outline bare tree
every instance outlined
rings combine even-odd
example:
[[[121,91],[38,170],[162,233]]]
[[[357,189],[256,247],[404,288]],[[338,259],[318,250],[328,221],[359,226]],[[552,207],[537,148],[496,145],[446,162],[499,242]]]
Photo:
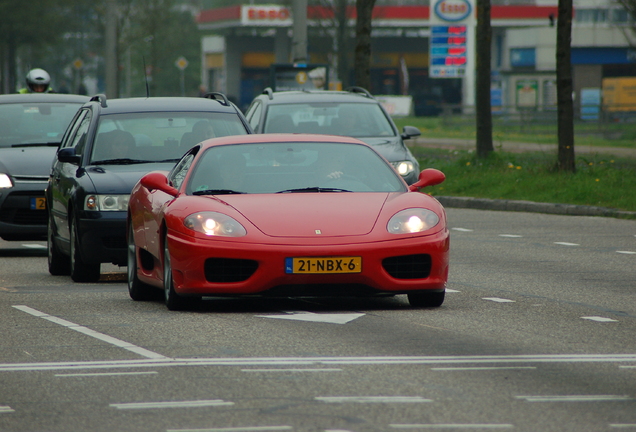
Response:
[[[481,158],[485,158],[494,150],[492,136],[491,88],[491,41],[492,37],[491,20],[491,9],[490,0],[477,0],[476,54],[476,140],[477,156]]]
[[[571,34],[573,9],[571,0],[559,0],[558,8],[556,52],[557,97],[558,113],[557,121],[558,125],[558,157],[557,166],[559,170],[564,171],[575,172],[573,113],[572,93],[573,89],[571,63]]]
[[[375,0],[356,0],[357,21],[356,22],[356,42],[354,66],[355,80],[356,85],[370,90],[371,86],[370,69],[371,45],[372,13],[375,2]]]

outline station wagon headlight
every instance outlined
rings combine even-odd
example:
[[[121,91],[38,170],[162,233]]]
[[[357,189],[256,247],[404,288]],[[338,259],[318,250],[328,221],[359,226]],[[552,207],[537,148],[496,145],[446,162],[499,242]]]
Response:
[[[3,173],[0,173],[0,189],[13,187],[12,181],[8,175]]]
[[[392,234],[400,234],[417,233],[425,231],[435,227],[439,222],[439,218],[437,214],[429,210],[421,208],[413,208],[400,211],[390,219],[387,225],[388,232]]]
[[[188,216],[184,220],[184,224],[187,228],[204,234],[210,236],[239,237],[246,235],[247,233],[244,227],[236,220],[224,214],[216,212],[200,212]]]
[[[396,162],[391,162],[391,164],[394,168],[401,176],[405,176],[414,171],[414,164],[410,161],[398,161]]]
[[[126,211],[129,203],[130,195],[103,195],[88,195],[85,199],[84,209],[88,211]]]

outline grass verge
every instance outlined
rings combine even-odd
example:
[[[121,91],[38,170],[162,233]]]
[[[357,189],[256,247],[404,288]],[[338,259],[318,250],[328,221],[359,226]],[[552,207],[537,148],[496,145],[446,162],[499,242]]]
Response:
[[[576,157],[576,173],[559,172],[556,168],[556,156],[542,153],[517,153],[493,152],[487,159],[480,159],[471,151],[433,149],[414,146],[411,150],[420,163],[422,168],[437,168],[446,174],[446,181],[440,185],[422,190],[434,196],[455,196],[496,199],[523,200],[538,202],[597,206],[636,212],[636,159],[619,158],[609,159],[596,155],[580,155]]]

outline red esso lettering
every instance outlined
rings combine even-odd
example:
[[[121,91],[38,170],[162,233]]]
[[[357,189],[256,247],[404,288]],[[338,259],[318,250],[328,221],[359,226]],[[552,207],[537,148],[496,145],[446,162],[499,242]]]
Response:
[[[248,9],[248,18],[251,20],[283,20],[288,19],[290,15],[288,10],[284,9]]]
[[[441,4],[441,9],[442,13],[446,13],[457,14],[465,13],[466,11],[467,6],[464,4],[449,4],[445,2]]]

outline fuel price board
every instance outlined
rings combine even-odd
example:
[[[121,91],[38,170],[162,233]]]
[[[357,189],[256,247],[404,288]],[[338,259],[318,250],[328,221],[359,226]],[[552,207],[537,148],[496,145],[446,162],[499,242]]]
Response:
[[[467,26],[463,25],[456,25],[454,26],[435,26],[431,27],[431,35],[429,45],[429,57],[430,61],[429,68],[429,76],[432,78],[461,78],[465,75],[467,60]]]

